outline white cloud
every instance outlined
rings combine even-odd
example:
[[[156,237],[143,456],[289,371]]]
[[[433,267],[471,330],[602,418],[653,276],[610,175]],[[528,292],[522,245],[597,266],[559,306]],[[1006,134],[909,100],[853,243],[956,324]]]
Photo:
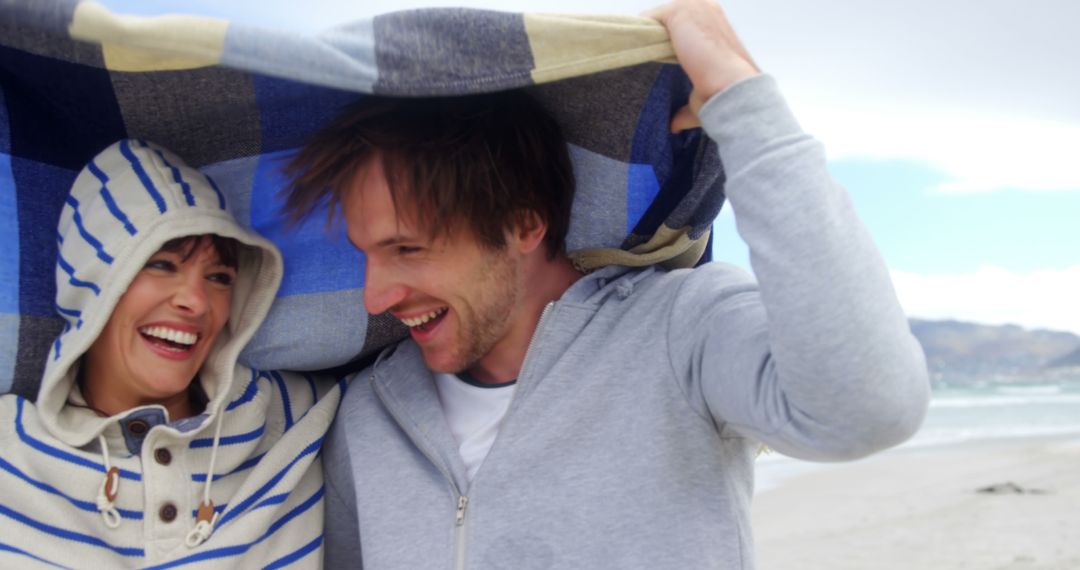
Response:
[[[985,266],[973,273],[928,275],[894,271],[892,276],[902,305],[909,316],[932,319],[955,319],[990,324],[1016,324],[1028,328],[1040,328],[1069,331],[1080,334],[1080,304],[1077,300],[1077,293],[1080,289],[1080,264],[1063,269],[1040,270],[1028,273],[1020,273],[993,266]]]
[[[810,107],[799,109],[799,117],[804,126],[824,142],[831,158],[907,159],[927,163],[941,170],[948,180],[937,189],[942,191],[961,192],[986,191],[1011,188],[1036,191],[1057,190],[1080,190],[1080,168],[1076,167],[1077,151],[1080,147],[1080,125],[1046,121],[1008,118],[944,115],[887,109],[862,111]]]

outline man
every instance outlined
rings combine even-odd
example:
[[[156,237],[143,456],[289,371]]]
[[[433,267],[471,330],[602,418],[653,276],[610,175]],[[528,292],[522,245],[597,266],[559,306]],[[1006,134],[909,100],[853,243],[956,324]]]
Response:
[[[844,193],[828,176],[821,147],[801,132],[770,79],[760,74],[717,6],[705,0],[680,0],[651,14],[667,26],[678,58],[695,86],[690,105],[673,119],[673,130],[700,125],[717,142],[728,177],[726,188],[761,283],[722,263],[674,272],[608,267],[584,276],[568,261],[564,244],[573,185],[564,144],[540,109],[518,93],[437,102],[388,102],[352,112],[321,133],[296,159],[290,208],[299,217],[326,200],[343,211],[350,240],[367,255],[365,306],[370,313],[388,312],[408,326],[412,338],[385,352],[348,390],[325,452],[328,500],[327,566],[381,568],[637,568],[754,567],[750,521],[754,458],[761,443],[796,457],[829,461],[859,457],[909,438],[925,412],[929,389],[923,358],[892,291],[888,273]]]

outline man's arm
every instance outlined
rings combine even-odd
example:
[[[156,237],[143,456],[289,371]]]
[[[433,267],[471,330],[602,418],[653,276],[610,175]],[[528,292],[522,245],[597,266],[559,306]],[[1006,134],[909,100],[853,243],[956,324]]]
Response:
[[[686,281],[672,309],[670,339],[675,372],[685,377],[718,422],[794,456],[819,459],[855,458],[904,440],[921,424],[930,392],[925,362],[897,300],[885,264],[854,211],[848,195],[829,175],[822,146],[802,131],[770,78],[760,75],[717,5],[703,0],[681,0],[652,13],[668,26],[678,58],[692,79],[696,95],[689,108],[675,118],[685,124],[699,121],[718,146],[727,177],[726,194],[735,212],[738,230],[749,246],[758,287],[719,267],[698,271]],[[702,308],[701,300],[711,300],[714,306]]]

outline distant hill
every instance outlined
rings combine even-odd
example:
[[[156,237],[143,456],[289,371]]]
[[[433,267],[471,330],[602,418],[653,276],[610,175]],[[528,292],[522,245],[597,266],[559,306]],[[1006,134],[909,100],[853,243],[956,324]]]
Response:
[[[1028,330],[1015,325],[996,326],[949,320],[939,321],[912,319],[909,324],[926,352],[929,368],[935,377],[955,380],[974,379],[1005,378],[1020,381],[1064,374],[1080,368],[1080,336],[1067,332],[1043,330]]]
[[[1080,368],[1080,349],[1078,349],[1062,357],[1052,361],[1048,366],[1052,368]]]

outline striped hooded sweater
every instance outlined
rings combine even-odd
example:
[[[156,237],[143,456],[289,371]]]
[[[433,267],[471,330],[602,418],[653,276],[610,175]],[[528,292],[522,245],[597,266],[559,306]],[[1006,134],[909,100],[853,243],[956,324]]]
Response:
[[[211,180],[164,149],[141,141],[123,140],[103,151],[80,172],[62,210],[57,234],[56,309],[66,322],[51,348],[37,403],[10,394],[0,400],[0,568],[48,567],[127,568],[321,566],[324,493],[319,447],[337,406],[343,386],[289,373],[254,371],[237,363],[237,356],[267,314],[282,276],[282,258],[272,244],[234,222],[224,196]],[[163,406],[142,406],[105,419],[86,408],[76,381],[81,357],[101,332],[120,298],[148,258],[171,238],[212,233],[242,242],[230,313],[197,378],[209,402],[201,415],[170,423]],[[197,512],[208,496],[212,503],[213,525],[197,523]]]

